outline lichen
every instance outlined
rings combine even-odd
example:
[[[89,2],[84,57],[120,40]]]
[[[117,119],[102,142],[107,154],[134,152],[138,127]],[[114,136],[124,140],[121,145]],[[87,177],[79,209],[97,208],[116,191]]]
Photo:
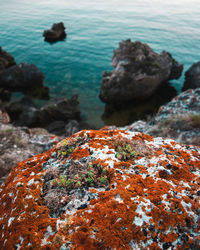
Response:
[[[178,249],[200,249],[200,228],[199,211],[200,203],[199,199],[200,191],[200,147],[182,146],[174,141],[151,137],[141,133],[128,132],[123,130],[105,130],[91,131],[82,131],[66,139],[73,151],[62,156],[64,141],[45,153],[33,157],[26,161],[19,163],[11,172],[5,184],[1,186],[0,199],[2,206],[0,212],[0,249],[14,249],[19,246],[23,249],[53,249],[63,248],[76,249],[165,249],[169,248]],[[117,156],[119,144],[129,157],[119,159]],[[134,150],[134,155],[128,155]]]

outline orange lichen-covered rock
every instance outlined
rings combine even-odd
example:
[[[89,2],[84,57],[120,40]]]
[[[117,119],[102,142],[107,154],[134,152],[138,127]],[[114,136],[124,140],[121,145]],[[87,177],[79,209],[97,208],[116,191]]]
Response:
[[[114,249],[200,249],[200,147],[183,146],[169,139],[155,138],[139,133],[129,132],[121,130],[106,130],[80,132],[64,140],[48,151],[20,163],[12,170],[5,183],[1,186],[0,193],[1,208],[0,213],[0,249]]]

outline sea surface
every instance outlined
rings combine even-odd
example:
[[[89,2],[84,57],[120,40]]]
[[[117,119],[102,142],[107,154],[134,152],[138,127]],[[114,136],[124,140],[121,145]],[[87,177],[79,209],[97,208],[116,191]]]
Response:
[[[23,62],[34,63],[45,75],[45,83],[50,89],[51,98],[62,96],[69,98],[74,94],[79,94],[80,107],[83,119],[88,122],[93,126],[100,127],[104,125],[101,116],[104,111],[105,104],[101,102],[98,96],[99,92],[102,75],[102,71],[108,71],[112,69],[111,64],[111,58],[114,50],[120,41],[130,38],[134,41],[137,40],[147,43],[157,52],[164,50],[170,52],[177,61],[184,64],[184,71],[188,69],[193,63],[200,60],[200,0],[170,0],[166,1],[160,0],[57,0],[0,0],[0,46],[15,57],[17,63]],[[52,24],[61,21],[65,23],[67,34],[66,40],[52,44],[45,42],[42,34],[44,30],[50,28]],[[184,75],[179,80],[171,82],[180,92],[184,79]]]

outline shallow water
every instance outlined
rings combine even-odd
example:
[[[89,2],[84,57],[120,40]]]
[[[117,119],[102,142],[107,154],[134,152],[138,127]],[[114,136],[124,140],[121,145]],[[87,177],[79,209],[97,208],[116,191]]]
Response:
[[[45,83],[50,89],[52,98],[56,96],[64,96],[69,97],[73,94],[79,94],[80,107],[83,118],[93,126],[100,127],[105,125],[101,118],[105,106],[98,97],[101,79],[101,72],[104,70],[111,70],[111,58],[113,53],[113,49],[118,46],[119,41],[129,38],[148,43],[157,53],[166,50],[172,54],[175,59],[184,64],[186,70],[195,62],[200,60],[200,9],[199,0],[170,0],[166,1],[158,0],[109,0],[66,0],[61,0],[57,1],[53,0],[0,0],[1,5],[0,10],[0,45],[5,50],[13,55],[18,63],[23,61],[36,64],[45,75]],[[50,28],[53,23],[63,21],[68,34],[66,40],[53,44],[45,43],[42,34],[44,30]],[[173,81],[173,85],[180,91],[184,80],[183,76],[177,81]]]

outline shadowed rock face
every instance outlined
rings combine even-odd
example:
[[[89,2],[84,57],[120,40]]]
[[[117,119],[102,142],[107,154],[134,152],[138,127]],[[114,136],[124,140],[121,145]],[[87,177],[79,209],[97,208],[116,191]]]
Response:
[[[52,42],[56,42],[56,41],[64,39],[66,37],[65,28],[64,24],[61,21],[60,23],[56,23],[52,25],[51,29],[47,30],[46,29],[43,33],[43,37],[44,36],[46,41]]]
[[[13,56],[12,56],[8,53],[3,50],[2,49],[0,46],[0,72],[9,67],[16,64]]]
[[[34,64],[20,63],[20,64],[12,66],[6,69],[1,73],[0,74],[0,87],[7,90],[14,91],[20,91],[31,96],[46,99],[49,97],[49,93],[48,88],[43,86],[44,76],[44,74],[40,71],[38,69]]]
[[[174,79],[178,79],[181,75],[184,66],[176,62],[168,52],[164,51],[160,54],[155,53],[149,46],[138,41],[136,42],[131,42],[131,40],[127,40],[120,43],[118,48],[114,50],[114,54],[112,58],[112,65],[115,69],[111,72],[104,72],[101,86],[100,95],[101,100],[107,103],[117,104],[121,104],[135,100],[140,101],[149,98],[156,90],[160,85],[170,80]]]
[[[60,142],[50,150],[18,164],[11,172],[6,181],[0,188],[0,226],[1,230],[0,237],[0,249],[29,249],[27,248],[38,249],[169,249],[200,249],[200,225],[199,221],[200,209],[200,187],[200,151],[199,147],[189,146],[183,146],[170,139],[155,138],[141,133],[119,130],[101,130],[97,131],[89,130],[84,130]]]
[[[194,63],[185,73],[185,81],[183,86],[182,91],[184,91],[188,89],[191,89],[200,88],[200,62],[196,62],[198,63]]]

